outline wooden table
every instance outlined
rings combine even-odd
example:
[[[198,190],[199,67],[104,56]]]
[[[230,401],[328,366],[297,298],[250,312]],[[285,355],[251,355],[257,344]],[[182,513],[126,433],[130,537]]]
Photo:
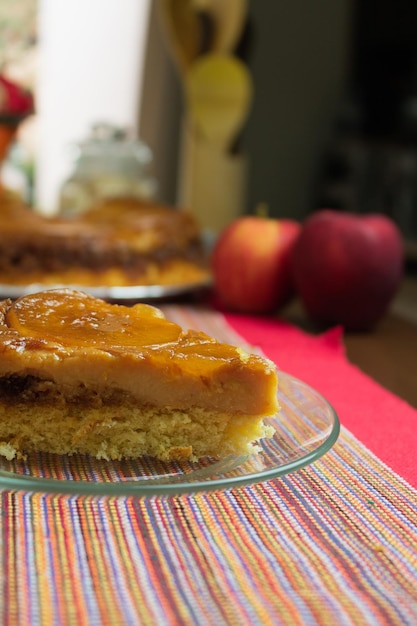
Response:
[[[415,322],[411,316],[404,317],[395,311],[400,307],[393,306],[390,311],[371,332],[358,333],[346,332],[344,339],[347,356],[350,361],[375,380],[398,396],[405,400],[417,409],[417,317]],[[295,301],[284,311],[284,318],[310,332],[321,332],[306,317],[299,302]],[[415,284],[416,304],[415,310],[417,315],[417,280]],[[410,299],[410,288],[406,295]]]
[[[417,324],[393,314],[388,314],[373,332],[366,334],[350,333],[345,336],[345,343],[349,360],[385,387],[417,408]]]

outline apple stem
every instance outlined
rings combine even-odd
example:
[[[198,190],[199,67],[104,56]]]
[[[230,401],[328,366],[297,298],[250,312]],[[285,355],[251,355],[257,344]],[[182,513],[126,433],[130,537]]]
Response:
[[[265,202],[261,202],[257,204],[255,211],[255,215],[259,217],[265,218],[269,216],[269,207],[267,203]]]

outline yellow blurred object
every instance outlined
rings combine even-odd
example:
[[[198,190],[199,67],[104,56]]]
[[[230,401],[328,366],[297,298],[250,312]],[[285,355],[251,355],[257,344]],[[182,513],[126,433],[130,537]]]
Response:
[[[188,208],[197,218],[204,229],[219,232],[231,221],[243,213],[246,202],[247,170],[247,156],[242,152],[238,141],[250,109],[253,97],[253,81],[247,65],[237,57],[237,49],[247,21],[248,0],[161,0],[159,5],[162,25],[168,41],[169,49],[179,69],[185,103],[181,139],[181,150],[179,164],[177,204]]]
[[[243,30],[248,10],[248,0],[193,0],[194,7],[199,11],[204,12],[209,19],[215,24],[214,35],[210,47],[210,52],[225,53],[230,53],[234,51]]]
[[[161,0],[160,5],[160,14],[161,20],[173,58],[177,64],[181,74],[184,74],[200,53],[201,35],[199,19],[198,14],[193,7],[193,0]]]
[[[251,76],[245,64],[232,55],[214,54],[203,55],[192,65],[186,77],[186,95],[191,122],[206,141],[224,151],[229,151],[232,145],[248,116],[253,96],[253,88]]]
[[[216,146],[201,140],[186,125],[183,135],[183,152],[181,160],[182,168],[180,175],[179,200],[180,206],[187,206],[203,228],[213,233],[219,233],[232,221],[241,215],[245,206],[247,186],[248,160],[247,155],[243,153],[232,153],[218,150]]]

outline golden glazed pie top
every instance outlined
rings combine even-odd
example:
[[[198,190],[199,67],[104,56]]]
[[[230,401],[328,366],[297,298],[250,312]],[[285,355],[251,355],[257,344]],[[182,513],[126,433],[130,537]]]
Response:
[[[46,343],[58,344],[70,348],[85,347],[96,348],[112,352],[119,351],[129,347],[139,348],[157,343],[162,344],[178,340],[181,330],[177,325],[166,321],[159,310],[149,305],[139,304],[132,307],[113,305],[80,292],[63,289],[65,290],[52,290],[21,298],[8,308],[5,314],[5,323],[11,331],[16,331],[21,338],[41,340]]]
[[[107,385],[127,390],[145,403],[163,406],[204,406],[226,410],[271,415],[277,411],[276,393],[277,379],[274,365],[261,357],[249,354],[239,348],[221,343],[202,333],[191,331],[184,332],[178,325],[165,319],[161,311],[149,305],[139,304],[130,307],[108,303],[81,292],[68,289],[61,289],[42,292],[20,298],[14,302],[7,300],[0,304],[0,376],[23,373],[49,378],[66,385],[81,383],[91,388]]]

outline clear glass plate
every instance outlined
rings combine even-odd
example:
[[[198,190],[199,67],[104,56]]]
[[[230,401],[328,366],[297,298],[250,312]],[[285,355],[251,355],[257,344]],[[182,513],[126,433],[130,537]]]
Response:
[[[85,495],[138,496],[169,495],[226,489],[268,480],[290,473],[317,460],[333,446],[339,436],[340,424],[335,411],[323,396],[303,382],[281,372],[278,399],[282,409],[276,417],[268,419],[268,424],[273,427],[273,437],[261,440],[259,453],[248,456],[230,456],[224,459],[204,458],[196,462],[175,462],[165,463],[149,458],[121,461],[110,461],[97,460],[85,455],[63,456],[40,453],[28,455],[26,460],[7,460],[0,456],[0,488]]]

